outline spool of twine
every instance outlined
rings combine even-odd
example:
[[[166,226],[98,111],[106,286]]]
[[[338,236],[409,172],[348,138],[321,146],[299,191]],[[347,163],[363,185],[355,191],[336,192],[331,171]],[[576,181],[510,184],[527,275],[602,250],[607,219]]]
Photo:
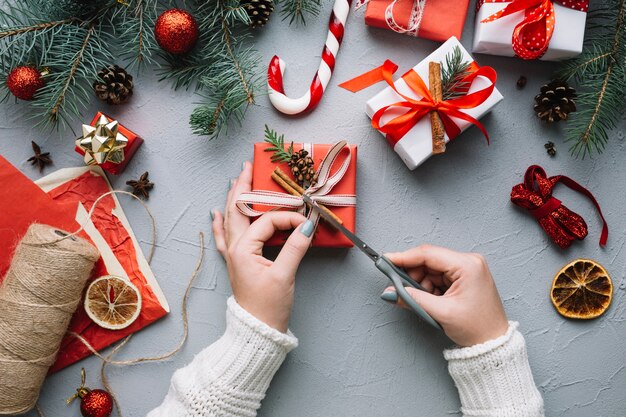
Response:
[[[20,414],[31,410],[35,405],[48,370],[55,360],[62,340],[67,330],[72,316],[81,300],[84,287],[99,256],[97,250],[86,240],[46,225],[32,224],[18,245],[10,268],[0,286],[0,415]]]

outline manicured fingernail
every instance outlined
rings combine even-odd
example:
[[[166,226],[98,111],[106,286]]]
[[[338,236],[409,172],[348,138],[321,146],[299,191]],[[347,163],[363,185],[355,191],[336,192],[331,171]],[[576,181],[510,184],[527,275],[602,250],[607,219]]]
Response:
[[[398,295],[397,292],[388,290],[389,291],[384,291],[379,297],[385,301],[392,303],[396,303],[398,299]]]
[[[216,210],[212,209],[210,211],[210,215],[212,222],[215,218],[215,211]]]
[[[245,170],[246,166],[246,162],[248,161],[243,161],[242,166],[242,170]]]
[[[300,229],[301,233],[305,235],[307,237],[311,237],[312,234],[314,230],[314,225],[312,221],[311,220],[307,220],[307,221],[303,223]]]

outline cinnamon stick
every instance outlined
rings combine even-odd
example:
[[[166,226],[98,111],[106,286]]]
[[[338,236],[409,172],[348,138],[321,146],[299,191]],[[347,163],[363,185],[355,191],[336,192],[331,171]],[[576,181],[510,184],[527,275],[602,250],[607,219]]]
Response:
[[[433,154],[439,154],[444,153],[446,149],[445,138],[445,132],[443,123],[439,115],[436,111],[430,111],[432,141],[432,146]],[[432,96],[437,103],[443,100],[443,96],[441,74],[441,64],[437,62],[429,62],[429,89]]]
[[[274,181],[284,189],[291,194],[295,196],[302,196],[305,191],[300,185],[295,182],[283,171],[277,167],[272,174],[271,177]],[[320,209],[332,217],[336,221],[340,224],[343,224],[342,220],[338,217],[329,209],[325,205],[319,204]]]

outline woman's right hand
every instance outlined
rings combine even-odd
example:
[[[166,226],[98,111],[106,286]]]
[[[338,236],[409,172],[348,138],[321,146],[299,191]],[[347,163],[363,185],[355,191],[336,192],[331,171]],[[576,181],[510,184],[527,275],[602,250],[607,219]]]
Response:
[[[494,281],[484,257],[478,254],[456,252],[445,248],[427,245],[423,245],[403,252],[386,254],[385,256],[399,267],[404,268],[411,277],[429,292],[422,291],[412,288],[405,288],[418,304],[441,325],[450,339],[460,346],[470,346],[482,343],[505,334],[508,328],[508,321]],[[394,287],[388,287],[381,296],[384,300],[397,303],[401,306],[406,307],[395,291]]]

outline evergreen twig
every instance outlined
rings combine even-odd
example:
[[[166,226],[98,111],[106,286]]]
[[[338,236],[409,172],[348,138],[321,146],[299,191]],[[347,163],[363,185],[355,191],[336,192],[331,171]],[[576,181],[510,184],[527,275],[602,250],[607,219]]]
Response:
[[[441,66],[441,74],[443,97],[444,101],[456,98],[465,95],[465,90],[470,82],[465,81],[466,77],[471,73],[470,69],[471,63],[463,60],[465,59],[461,50],[458,46],[455,46],[452,52],[448,53],[445,58],[445,64]]]
[[[284,134],[278,135],[276,131],[268,127],[268,125],[265,125],[265,137],[264,141],[272,146],[270,146],[263,151],[268,152],[274,152],[271,158],[271,162],[286,162],[290,161],[293,155],[294,148],[293,145],[293,140],[287,149],[285,149],[285,141]]]
[[[295,22],[302,25],[306,24],[306,15],[316,16],[319,14],[321,7],[320,0],[281,0],[282,6],[281,14],[284,21],[285,20],[289,19],[289,24],[293,24]]]
[[[67,19],[42,23],[38,23],[16,28],[10,28],[6,30],[0,32],[0,40],[6,37],[10,37],[21,34],[49,29],[68,24],[74,23],[80,21],[75,18],[69,18]]]
[[[80,49],[77,51],[69,72],[59,93],[56,101],[50,110],[49,114],[50,120],[56,121],[60,108],[63,104],[67,92],[71,84],[75,82],[76,73],[82,62],[85,52],[94,33],[95,23],[91,23],[86,33]]]
[[[581,56],[565,62],[556,76],[568,81],[573,80],[580,91],[577,102],[578,111],[572,114],[567,129],[566,141],[572,143],[570,150],[574,156],[583,158],[595,152],[601,153],[609,139],[609,131],[615,128],[617,121],[624,116],[623,93],[626,89],[626,31],[623,27],[626,23],[626,0],[611,0],[606,6],[590,12],[587,42],[588,47]]]

